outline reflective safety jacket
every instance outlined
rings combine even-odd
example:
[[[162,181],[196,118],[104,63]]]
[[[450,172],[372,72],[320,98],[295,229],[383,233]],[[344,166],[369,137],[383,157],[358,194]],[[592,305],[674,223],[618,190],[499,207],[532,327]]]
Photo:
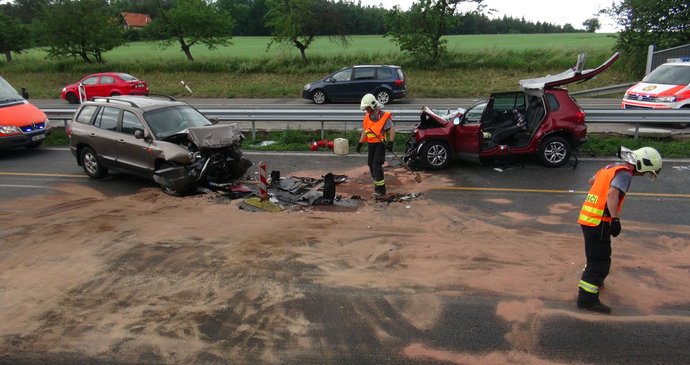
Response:
[[[607,201],[608,192],[612,181],[617,171],[623,169],[630,170],[626,165],[614,165],[601,169],[596,173],[593,184],[584,202],[579,215],[578,223],[582,225],[591,226],[598,226],[602,221],[607,222],[611,222],[611,217],[604,217]],[[618,211],[621,211],[625,195],[619,199]]]
[[[363,122],[363,128],[366,134],[367,139],[367,143],[380,143],[386,140],[384,133],[382,130],[385,125],[391,114],[390,112],[383,112],[381,116],[378,121],[371,121],[369,113],[366,113]]]

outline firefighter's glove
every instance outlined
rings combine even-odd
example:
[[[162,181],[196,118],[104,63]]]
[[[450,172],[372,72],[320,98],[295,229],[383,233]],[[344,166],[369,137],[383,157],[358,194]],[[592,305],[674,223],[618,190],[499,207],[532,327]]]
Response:
[[[614,237],[616,237],[620,234],[621,230],[621,226],[619,218],[612,218],[612,220],[610,226],[610,234]]]
[[[359,142],[361,143],[358,143],[356,147],[356,151],[357,153],[361,153],[361,148],[362,150],[363,143]]]
[[[386,142],[386,147],[387,151],[392,152],[393,150],[394,143],[393,141],[390,141]]]

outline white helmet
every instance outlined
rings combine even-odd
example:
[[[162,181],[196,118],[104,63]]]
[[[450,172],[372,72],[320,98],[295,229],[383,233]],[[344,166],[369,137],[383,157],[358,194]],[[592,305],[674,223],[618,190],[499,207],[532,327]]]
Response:
[[[662,158],[658,151],[651,147],[645,147],[635,150],[631,150],[625,147],[621,146],[617,155],[623,160],[634,165],[637,172],[643,174],[649,172],[657,176],[662,168]]]
[[[371,107],[373,109],[380,109],[382,106],[373,94],[366,94],[361,100],[360,109],[364,111],[367,107]]]

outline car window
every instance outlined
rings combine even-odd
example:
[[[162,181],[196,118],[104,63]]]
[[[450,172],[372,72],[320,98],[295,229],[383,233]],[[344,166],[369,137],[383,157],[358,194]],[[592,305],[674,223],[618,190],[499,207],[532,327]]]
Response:
[[[472,106],[467,110],[465,116],[466,114],[465,121],[468,123],[473,123],[480,122],[481,118],[481,117],[486,106],[486,102],[476,104]]]
[[[195,109],[189,106],[178,106],[151,111],[144,114],[144,117],[155,136],[159,139],[161,139],[180,132],[187,128],[194,127],[199,127],[213,124]]]
[[[354,80],[374,80],[376,75],[376,68],[370,67],[360,67],[354,69]]]
[[[494,99],[493,108],[495,112],[511,111],[513,109],[517,109],[523,113],[525,109],[525,99],[523,93],[508,93],[506,94],[497,94]]]
[[[647,83],[668,84],[673,85],[690,84],[690,66],[672,65],[660,65],[642,80]]]
[[[392,79],[393,78],[393,74],[391,69],[387,68],[379,68],[377,71],[377,79],[382,80],[388,79]]]
[[[349,81],[351,78],[352,73],[352,69],[348,69],[337,72],[331,77],[336,81]]]
[[[93,105],[87,105],[89,106],[84,106],[79,113],[79,114],[75,120],[76,122],[84,124],[90,124],[93,116],[97,109],[97,106]]]
[[[118,74],[118,75],[122,80],[127,81],[136,81],[139,80],[135,77],[131,75],[123,73]]]
[[[87,85],[93,85],[98,83],[98,76],[93,76],[87,78],[82,81],[82,84]]]
[[[550,111],[554,112],[560,109],[560,104],[557,99],[553,94],[546,94],[546,98],[548,106]]]
[[[396,71],[397,71],[398,77],[400,80],[404,80],[405,79],[404,74],[402,70],[403,69],[397,68]]]
[[[131,112],[127,111],[123,111],[122,128],[122,132],[127,134],[134,135],[136,130],[144,130],[143,124],[135,114]]]
[[[119,115],[120,110],[116,108],[108,107],[101,108],[96,117],[94,123],[95,126],[101,129],[109,130],[113,131],[117,131],[117,123]]]
[[[115,80],[112,76],[102,76],[100,80],[100,83],[103,84],[112,84],[116,81]]]

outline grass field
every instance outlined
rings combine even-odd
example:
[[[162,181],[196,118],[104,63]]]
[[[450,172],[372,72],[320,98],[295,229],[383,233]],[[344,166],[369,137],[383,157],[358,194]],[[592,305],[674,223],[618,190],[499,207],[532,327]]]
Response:
[[[344,48],[325,39],[318,39],[306,53],[312,62],[309,66],[302,65],[296,49],[275,45],[267,49],[271,37],[238,37],[232,39],[233,45],[211,50],[199,45],[192,48],[194,62],[187,62],[177,43],[164,47],[152,42],[135,42],[103,54],[107,64],[85,64],[79,59],[59,60],[47,60],[45,50],[33,49],[15,56],[12,65],[0,61],[0,73],[17,88],[25,87],[34,98],[57,98],[63,86],[76,81],[85,74],[98,71],[119,71],[128,72],[146,81],[153,92],[178,96],[186,95],[180,80],[191,85],[197,97],[234,98],[301,97],[302,86],[346,65],[380,63],[401,65],[405,69],[410,97],[482,97],[491,92],[516,88],[518,79],[542,76],[562,71],[573,64],[578,53],[587,52],[589,56],[587,67],[595,67],[611,55],[615,39],[609,34],[588,33],[554,34],[466,35],[446,37],[450,58],[433,65],[421,65],[401,53],[388,37],[376,36],[353,36],[349,47]],[[636,80],[620,61],[592,82],[571,87],[576,90]]]

